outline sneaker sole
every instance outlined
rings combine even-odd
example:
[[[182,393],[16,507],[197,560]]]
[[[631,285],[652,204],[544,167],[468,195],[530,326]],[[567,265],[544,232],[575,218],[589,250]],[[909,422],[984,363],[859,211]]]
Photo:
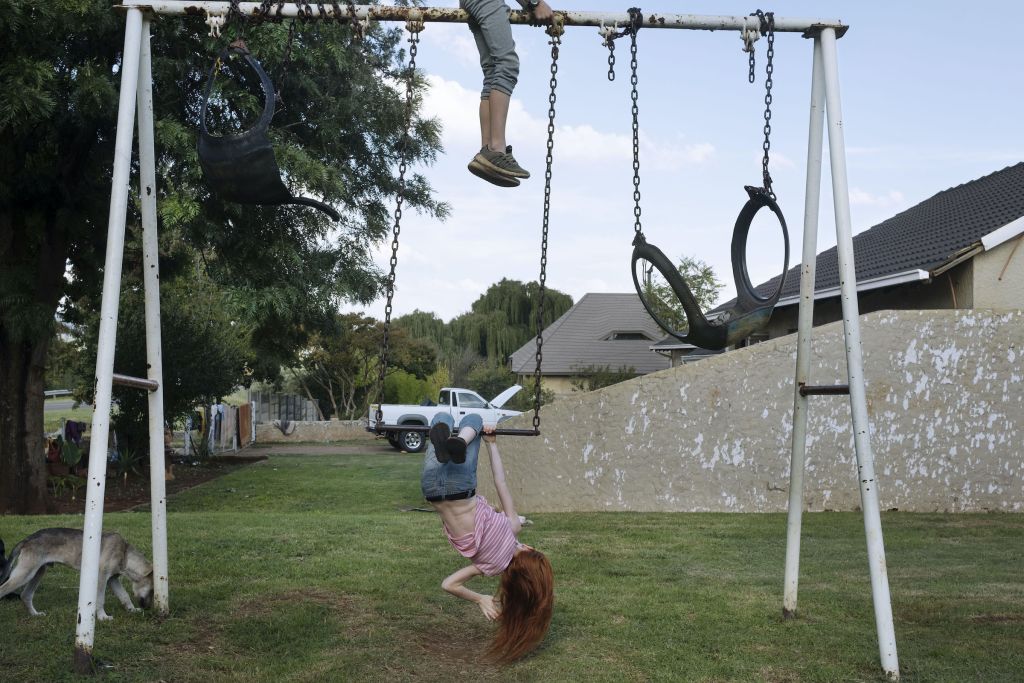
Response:
[[[498,173],[497,174],[481,164],[475,158],[468,164],[468,170],[476,176],[490,183],[500,187],[519,187],[520,181],[516,178]]]
[[[432,426],[429,432],[429,437],[435,451],[435,456],[438,461],[443,464],[449,462],[450,456],[446,447],[446,443],[450,435],[450,430],[447,425],[442,422],[438,422]]]
[[[530,173],[524,170],[519,172],[514,171],[500,167],[492,163],[482,154],[478,153],[474,158],[473,161],[483,166],[492,172],[500,174],[509,177],[527,179],[530,177]]]
[[[466,453],[467,445],[460,437],[454,436],[450,436],[446,443],[446,448],[450,456],[452,462],[456,464],[463,464],[466,459]]]

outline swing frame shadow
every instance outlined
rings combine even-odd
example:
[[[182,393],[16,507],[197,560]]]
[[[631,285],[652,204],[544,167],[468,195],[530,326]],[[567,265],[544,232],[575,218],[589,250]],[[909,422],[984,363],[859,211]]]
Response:
[[[848,27],[839,20],[774,18],[775,33],[797,33],[814,40],[808,152],[794,408],[793,438],[783,614],[795,616],[808,397],[799,388],[808,386],[816,240],[826,111],[827,117],[850,400],[881,668],[891,681],[900,679],[867,413],[857,299],[836,44]],[[218,31],[231,8],[230,2],[168,0],[161,2],[127,2],[115,7],[125,13],[125,36],[120,87],[96,371],[95,407],[92,420],[93,449],[106,452],[111,408],[115,339],[137,106],[143,242],[148,378],[157,387],[149,393],[149,425],[155,610],[163,616],[169,613],[165,491],[164,487],[162,377],[157,249],[157,224],[150,29],[154,15],[205,16],[212,31]],[[73,660],[76,673],[95,672],[92,655],[105,478],[104,458],[92,458],[89,466],[76,630]],[[355,6],[336,16],[333,7],[310,19],[349,21],[465,22],[468,14],[455,8]],[[756,16],[709,16],[653,13],[645,16],[642,28],[724,31],[738,31],[755,41],[761,26]],[[630,23],[629,13],[557,11],[564,27],[599,27],[601,35]],[[295,17],[311,6],[292,3],[273,10],[273,17]],[[243,16],[253,16],[262,5],[246,1],[238,6]],[[511,11],[511,24],[530,24],[529,12]]]

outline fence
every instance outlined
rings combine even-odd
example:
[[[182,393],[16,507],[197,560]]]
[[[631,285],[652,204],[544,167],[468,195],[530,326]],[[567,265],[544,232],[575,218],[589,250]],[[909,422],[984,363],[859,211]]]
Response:
[[[249,395],[250,402],[255,404],[254,409],[253,419],[256,424],[268,423],[277,420],[300,421],[317,421],[321,419],[319,410],[314,402],[308,399],[297,395],[258,391],[251,391]]]

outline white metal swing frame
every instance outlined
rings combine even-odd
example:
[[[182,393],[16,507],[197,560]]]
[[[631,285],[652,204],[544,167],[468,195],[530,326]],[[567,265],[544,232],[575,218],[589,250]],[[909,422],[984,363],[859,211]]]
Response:
[[[213,30],[220,27],[230,8],[229,2],[167,0],[162,2],[125,2],[126,23],[101,309],[91,450],[89,465],[74,660],[76,672],[91,672],[99,562],[112,384],[133,382],[113,372],[121,274],[136,111],[138,116],[141,215],[142,219],[148,379],[135,379],[133,385],[149,391],[149,427],[155,608],[163,615],[169,612],[164,461],[162,377],[150,25],[152,15],[182,16],[204,11]],[[866,403],[837,58],[837,40],[848,28],[840,20],[774,18],[776,33],[796,32],[813,39],[813,60],[795,386],[792,453],[783,610],[788,617],[796,614],[808,396],[817,393],[809,385],[816,249],[825,121],[827,116],[830,161],[850,401],[881,666],[891,680],[900,679]],[[654,13],[645,15],[643,28],[741,31],[748,46],[760,26],[751,16],[708,16]],[[389,21],[466,22],[466,12],[451,8],[412,8],[385,6],[344,7],[342,19]],[[631,22],[627,13],[559,11],[565,27],[627,26]],[[273,10],[276,16],[297,17],[301,6],[291,3]],[[259,11],[260,3],[244,2],[238,7],[243,15],[251,16]],[[528,24],[529,15],[513,11],[509,20],[515,24]],[[327,9],[327,18],[334,18],[334,8]]]

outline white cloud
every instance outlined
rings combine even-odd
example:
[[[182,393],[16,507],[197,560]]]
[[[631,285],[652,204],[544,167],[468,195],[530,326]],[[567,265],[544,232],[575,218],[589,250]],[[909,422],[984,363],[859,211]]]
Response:
[[[458,154],[477,147],[479,126],[478,116],[479,92],[465,88],[460,83],[429,74],[428,81],[430,88],[424,103],[424,112],[437,117],[443,122],[443,142],[446,150]],[[591,165],[604,162],[627,163],[632,159],[632,138],[630,134],[603,132],[591,125],[556,124],[555,141],[555,155],[557,159]],[[642,129],[640,133],[641,162],[658,171],[675,171],[686,165],[694,165],[706,162],[715,154],[715,146],[707,142],[690,143],[679,139],[665,141],[652,139]],[[509,140],[547,140],[547,118],[536,117],[527,111],[520,100],[512,99],[510,108],[507,128]]]
[[[452,57],[462,66],[473,67],[479,67],[479,61],[478,52],[475,41],[467,27],[462,24],[447,24],[438,22],[429,24],[429,29],[422,32],[422,40],[433,53],[434,50]]]

